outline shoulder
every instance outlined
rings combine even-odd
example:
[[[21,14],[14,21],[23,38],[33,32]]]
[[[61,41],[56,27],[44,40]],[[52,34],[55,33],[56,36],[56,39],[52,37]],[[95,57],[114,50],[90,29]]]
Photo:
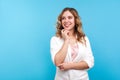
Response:
[[[51,39],[51,41],[57,41],[61,40],[61,38],[56,36],[52,36]]]
[[[90,42],[88,37],[86,35],[85,38],[86,44],[89,48],[90,46]]]
[[[89,41],[89,38],[86,36],[84,37],[86,41]]]
[[[85,45],[88,45],[90,43],[89,40],[88,36],[84,36],[83,43],[84,41]]]
[[[59,37],[55,36],[51,37],[51,38],[50,42],[51,46],[54,46],[58,47],[63,43],[63,39]]]

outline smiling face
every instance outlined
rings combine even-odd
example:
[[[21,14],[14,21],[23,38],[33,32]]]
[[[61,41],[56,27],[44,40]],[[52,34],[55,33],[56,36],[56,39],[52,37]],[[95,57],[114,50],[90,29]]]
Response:
[[[63,28],[70,31],[73,30],[74,30],[75,24],[75,19],[72,13],[68,11],[65,11],[62,16],[62,19],[61,20]]]
[[[58,17],[57,21],[56,30],[57,28],[56,35],[56,36],[62,38],[62,35],[61,30],[64,29],[69,30],[69,33],[75,35],[77,35],[77,40],[82,43],[86,42],[84,38],[85,37],[85,34],[82,29],[82,23],[79,15],[76,9],[67,7],[65,8],[64,8]],[[84,42],[83,40],[84,39]]]

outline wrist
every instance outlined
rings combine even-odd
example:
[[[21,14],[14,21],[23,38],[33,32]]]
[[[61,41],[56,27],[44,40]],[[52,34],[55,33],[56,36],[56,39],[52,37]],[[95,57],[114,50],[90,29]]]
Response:
[[[70,69],[76,69],[76,68],[78,64],[78,62],[72,62],[70,67],[72,68]]]
[[[65,42],[69,43],[70,41],[70,39],[68,38],[64,40],[66,41]]]
[[[69,68],[72,69],[74,69],[74,63],[72,62],[69,63]]]

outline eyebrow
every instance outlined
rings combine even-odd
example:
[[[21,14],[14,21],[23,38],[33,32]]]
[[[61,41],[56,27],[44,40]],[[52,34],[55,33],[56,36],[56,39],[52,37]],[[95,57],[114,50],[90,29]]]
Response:
[[[72,15],[68,15],[70,16],[67,16],[68,17],[75,17]],[[65,17],[67,17],[66,16],[63,16],[61,17]]]

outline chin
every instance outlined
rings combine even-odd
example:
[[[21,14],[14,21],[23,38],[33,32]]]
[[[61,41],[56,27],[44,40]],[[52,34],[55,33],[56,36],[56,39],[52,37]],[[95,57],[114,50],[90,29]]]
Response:
[[[64,29],[69,31],[71,29],[66,28]]]

